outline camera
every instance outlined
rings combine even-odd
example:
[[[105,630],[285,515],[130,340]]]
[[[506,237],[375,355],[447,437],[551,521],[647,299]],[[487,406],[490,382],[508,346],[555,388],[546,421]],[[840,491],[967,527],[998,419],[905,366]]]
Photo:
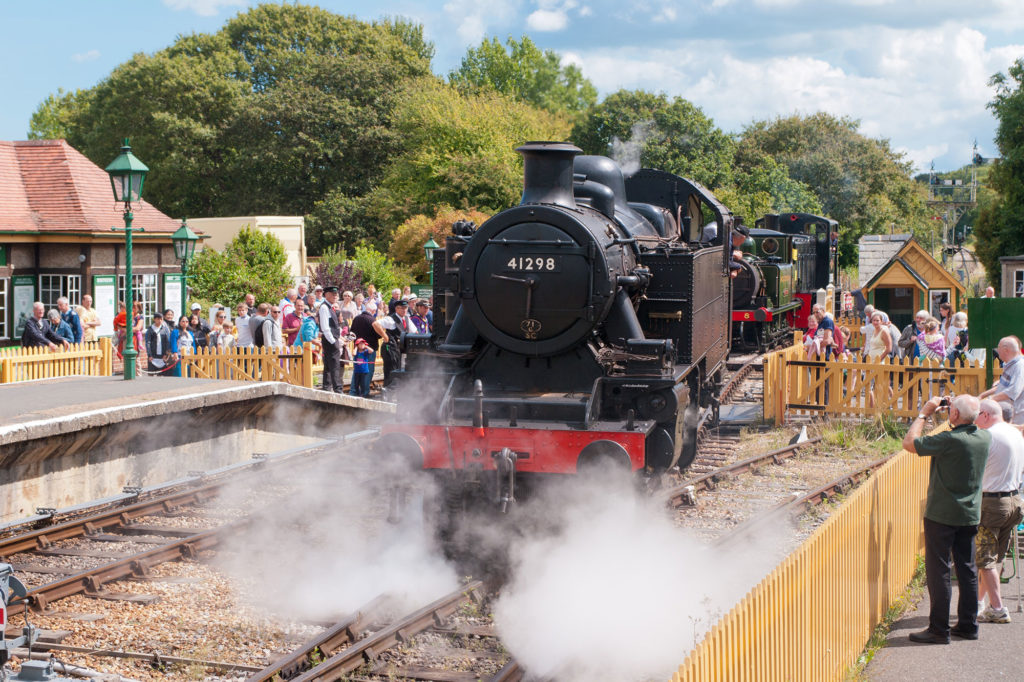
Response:
[[[944,396],[940,398],[938,409],[947,409],[949,408],[954,397],[953,395],[947,395],[949,396]]]

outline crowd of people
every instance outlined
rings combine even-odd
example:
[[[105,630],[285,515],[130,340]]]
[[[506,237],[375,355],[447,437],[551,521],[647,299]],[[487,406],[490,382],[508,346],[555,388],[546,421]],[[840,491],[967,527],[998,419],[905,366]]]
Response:
[[[913,321],[901,330],[892,322],[886,313],[869,304],[864,307],[864,325],[860,328],[863,338],[860,354],[869,361],[878,361],[884,358],[897,359],[907,358],[936,360],[942,363],[957,363],[966,361],[970,354],[967,313],[963,311],[953,313],[951,304],[945,302],[940,305],[940,318],[935,318],[925,309],[916,313]],[[826,359],[851,358],[854,352],[847,347],[851,334],[850,328],[844,325],[837,328],[835,321],[822,305],[814,305],[808,320],[808,328],[804,341],[807,357],[822,356]]]
[[[384,385],[390,383],[392,372],[401,366],[401,333],[430,333],[434,325],[430,299],[413,296],[410,287],[393,289],[386,303],[371,283],[363,291],[339,291],[337,287],[309,286],[303,283],[287,290],[279,301],[257,303],[254,294],[248,294],[232,308],[218,304],[205,311],[199,303],[191,304],[189,314],[177,316],[172,308],[157,313],[146,321],[141,302],[134,302],[130,321],[123,301],[114,319],[115,353],[122,359],[129,333],[149,373],[160,376],[182,376],[180,358],[203,349],[260,348],[283,349],[311,342],[317,358],[324,361],[323,389],[341,393],[343,366],[352,365],[351,395],[368,396],[378,355],[383,359]],[[100,319],[87,294],[76,309],[65,296],[57,300],[57,308],[47,311],[43,303],[36,302],[22,338],[22,346],[68,347],[72,343],[95,341]]]

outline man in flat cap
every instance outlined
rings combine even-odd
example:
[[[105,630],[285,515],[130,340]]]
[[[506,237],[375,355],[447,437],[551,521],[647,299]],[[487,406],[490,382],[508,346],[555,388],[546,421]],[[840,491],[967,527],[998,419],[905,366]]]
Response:
[[[336,393],[343,393],[341,374],[341,352],[342,348],[341,327],[337,311],[333,309],[338,297],[338,286],[329,286],[324,288],[324,301],[319,304],[317,314],[322,336],[323,357],[324,367],[322,389],[328,391],[332,391]]]

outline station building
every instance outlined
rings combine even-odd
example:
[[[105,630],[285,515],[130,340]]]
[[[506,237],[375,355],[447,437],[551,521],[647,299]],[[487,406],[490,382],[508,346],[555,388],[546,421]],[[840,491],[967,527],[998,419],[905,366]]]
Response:
[[[101,320],[100,335],[112,335],[117,302],[124,299],[125,269],[125,235],[111,228],[123,228],[123,204],[115,203],[108,173],[62,140],[0,141],[0,345],[17,345],[34,301],[42,301],[48,308],[55,307],[57,298],[66,295],[74,306],[80,304],[82,295],[91,294]],[[133,205],[133,299],[142,301],[147,318],[160,309],[181,307],[180,263],[176,260],[170,236],[181,224],[144,201]],[[116,144],[112,144],[111,159],[117,154]]]

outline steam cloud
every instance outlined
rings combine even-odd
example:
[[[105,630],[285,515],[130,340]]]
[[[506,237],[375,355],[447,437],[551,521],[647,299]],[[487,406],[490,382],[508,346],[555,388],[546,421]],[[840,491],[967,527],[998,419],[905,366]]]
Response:
[[[645,144],[650,140],[659,136],[659,132],[653,121],[648,120],[635,123],[631,128],[629,139],[624,141],[617,137],[613,137],[611,144],[610,156],[620,167],[624,175],[630,175],[641,169],[641,155]]]
[[[380,466],[387,458],[342,454],[286,481],[297,489],[282,502],[272,502],[246,531],[236,536],[217,556],[219,565],[226,572],[256,586],[252,597],[259,607],[296,618],[332,620],[356,610],[380,594],[391,593],[410,607],[422,605],[454,589],[458,583],[454,572],[434,550],[429,529],[425,528],[417,493],[411,492],[399,524],[386,523],[389,500],[385,483],[406,485],[407,490],[424,489],[424,481],[405,468],[386,471]],[[260,495],[258,490],[234,490],[234,495]]]
[[[666,680],[705,633],[779,558],[779,543],[767,538],[741,551],[713,549],[674,525],[656,501],[637,495],[632,482],[604,480],[549,499],[532,512],[540,518],[555,519],[551,533],[525,538],[513,547],[514,576],[494,607],[496,626],[507,648],[532,675],[563,681],[634,682],[651,679]]]

